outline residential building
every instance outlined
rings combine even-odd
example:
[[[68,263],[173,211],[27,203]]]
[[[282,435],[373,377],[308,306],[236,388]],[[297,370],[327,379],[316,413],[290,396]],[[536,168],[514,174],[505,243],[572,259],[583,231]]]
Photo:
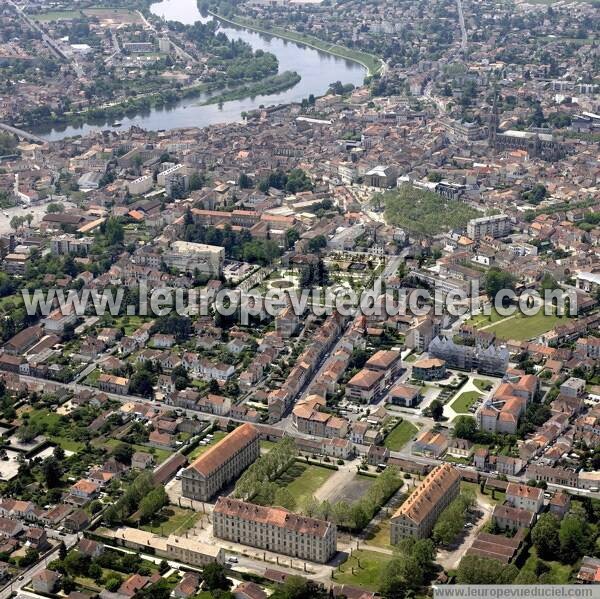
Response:
[[[401,370],[401,355],[399,351],[387,350],[379,350],[366,361],[365,367],[370,370],[383,373],[383,386],[387,386],[391,382],[398,376]]]
[[[369,403],[379,395],[383,388],[384,374],[380,371],[371,370],[364,368],[348,381],[345,393],[349,400],[361,403]]]
[[[333,438],[343,438],[347,436],[349,424],[348,421],[321,410],[326,407],[326,402],[324,398],[318,395],[309,395],[304,399],[297,402],[292,411],[292,422],[299,432],[320,437]]]
[[[512,434],[516,432],[521,415],[525,412],[527,405],[532,402],[539,389],[539,379],[533,375],[523,375],[515,382],[505,382],[500,385],[492,398],[485,400],[476,413],[476,418],[479,428],[487,432],[495,432]]]
[[[524,484],[509,482],[506,492],[506,502],[513,507],[523,509],[535,513],[539,513],[543,506],[543,489],[536,487],[532,487]]]
[[[444,454],[448,448],[448,439],[445,435],[431,431],[423,431],[414,442],[411,448],[411,452],[414,454],[420,454],[437,458]]]
[[[129,378],[121,377],[102,373],[98,378],[98,385],[99,389],[107,393],[111,393],[125,395],[128,393],[129,387]]]
[[[511,230],[511,225],[510,218],[505,214],[498,214],[490,216],[472,219],[467,224],[467,236],[476,241],[486,237],[498,238],[503,237],[509,234]]]
[[[522,528],[527,528],[531,526],[535,518],[535,514],[531,511],[509,505],[496,505],[493,512],[492,519],[495,524],[502,530],[512,530]]]
[[[506,347],[498,347],[493,344],[485,343],[483,337],[475,338],[475,345],[458,344],[452,339],[437,336],[430,344],[428,350],[430,356],[444,360],[448,367],[469,371],[476,370],[482,374],[500,376],[504,375],[507,369],[509,360],[509,353]]]

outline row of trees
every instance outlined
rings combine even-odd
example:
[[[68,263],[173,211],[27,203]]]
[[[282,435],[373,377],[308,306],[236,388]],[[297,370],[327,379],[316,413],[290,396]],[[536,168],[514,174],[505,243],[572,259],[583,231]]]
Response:
[[[393,558],[388,562],[380,574],[379,587],[379,593],[387,599],[404,599],[408,592],[415,592],[425,585],[431,578],[434,572],[435,547],[430,539],[417,539],[410,537],[401,540],[396,548]]]
[[[342,500],[332,504],[327,501],[319,502],[313,497],[308,498],[302,508],[303,513],[310,517],[316,517],[326,520],[336,522],[339,527],[352,531],[359,531],[365,528],[379,510],[402,485],[402,479],[396,468],[388,467],[380,474],[362,498],[352,503]]]
[[[108,507],[104,514],[104,520],[107,525],[114,526],[124,523],[135,511],[142,522],[146,522],[152,518],[162,507],[168,503],[168,497],[162,485],[156,485],[151,472],[144,472],[137,476],[130,486],[126,488],[124,494],[112,505]]]
[[[294,440],[288,437],[283,439],[266,454],[262,456],[257,460],[245,471],[236,484],[233,496],[247,500],[252,498],[261,492],[261,487],[273,481],[281,475],[293,462],[297,455],[297,451]]]
[[[449,545],[456,539],[463,529],[468,510],[474,505],[475,497],[473,493],[465,491],[460,494],[442,513],[435,524],[433,531],[433,537],[436,543],[444,545]]]

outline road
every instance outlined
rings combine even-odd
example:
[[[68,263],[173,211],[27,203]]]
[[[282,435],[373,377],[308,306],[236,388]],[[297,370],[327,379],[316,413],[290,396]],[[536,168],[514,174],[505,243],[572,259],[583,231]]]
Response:
[[[55,55],[59,58],[65,60],[70,63],[78,78],[82,79],[85,76],[83,68],[78,64],[76,60],[66,56],[55,40],[50,37],[38,24],[27,16],[22,9],[17,6],[12,0],[8,0],[8,3],[12,5],[17,12],[17,13],[30,27],[39,33],[42,39]]]
[[[36,574],[45,568],[48,564],[56,559],[59,547],[58,543],[55,548],[50,551],[41,561],[37,563],[27,570],[22,573],[19,579],[14,579],[7,585],[0,590],[0,599],[8,599],[14,592],[27,597],[34,597],[39,598],[39,596],[23,592],[22,589],[31,579]],[[63,540],[67,549],[71,549],[79,540],[79,535],[66,535],[61,537],[55,536],[49,533],[48,536],[52,538],[59,538]]]
[[[464,55],[466,55],[468,44],[467,35],[462,4],[462,0],[456,0],[459,18],[459,22],[461,31],[461,49]]]

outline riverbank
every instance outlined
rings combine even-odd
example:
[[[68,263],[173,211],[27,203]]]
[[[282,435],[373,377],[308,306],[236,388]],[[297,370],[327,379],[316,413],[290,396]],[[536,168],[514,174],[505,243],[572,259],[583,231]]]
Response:
[[[233,101],[261,95],[270,95],[282,92],[296,85],[302,79],[298,73],[290,71],[284,71],[286,72],[268,77],[259,82],[252,83],[240,86],[212,97],[199,105],[221,104],[229,101]]]
[[[368,75],[373,75],[381,72],[384,62],[376,56],[367,53],[324,41],[316,37],[299,33],[285,28],[268,26],[261,22],[237,16],[231,17],[226,17],[212,11],[207,11],[210,15],[219,20],[235,26],[242,27],[256,32],[274,36],[290,41],[299,43],[326,53],[355,62],[367,69]]]

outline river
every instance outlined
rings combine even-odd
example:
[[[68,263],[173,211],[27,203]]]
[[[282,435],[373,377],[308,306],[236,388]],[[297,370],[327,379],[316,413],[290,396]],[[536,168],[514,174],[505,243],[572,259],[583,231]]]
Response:
[[[255,50],[260,49],[273,53],[279,59],[279,71],[296,71],[302,78],[294,87],[280,93],[250,97],[242,100],[230,101],[223,104],[199,105],[205,96],[184,99],[168,107],[154,108],[131,117],[124,116],[119,119],[125,129],[134,125],[150,130],[158,130],[188,127],[201,127],[219,123],[242,121],[241,114],[264,106],[300,101],[312,94],[319,97],[325,93],[330,83],[337,81],[358,85],[362,84],[366,71],[362,65],[290,41],[222,23],[220,30],[229,37],[242,39],[251,45]],[[149,7],[152,13],[167,20],[191,24],[197,21],[205,22],[212,17],[203,17],[198,9],[196,0],[164,0]],[[31,131],[48,140],[55,140],[99,130],[114,129],[111,125],[112,120],[104,123],[89,123],[78,125],[54,125],[37,127]]]

